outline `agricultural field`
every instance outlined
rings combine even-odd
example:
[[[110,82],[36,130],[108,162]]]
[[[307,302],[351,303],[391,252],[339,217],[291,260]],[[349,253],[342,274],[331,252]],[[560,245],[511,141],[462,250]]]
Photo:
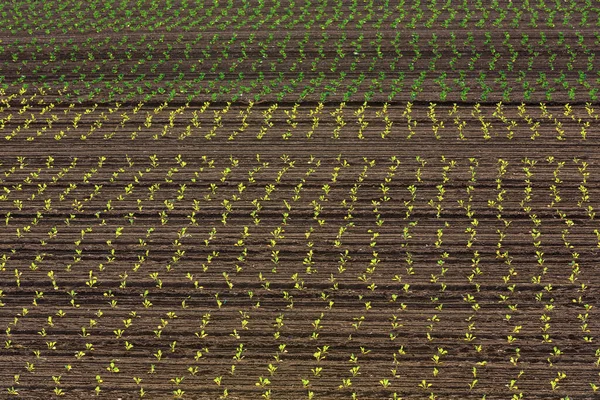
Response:
[[[600,8],[594,1],[282,1],[274,0],[33,2],[26,0],[0,4],[0,244],[0,398],[211,399],[593,399],[600,388],[599,304],[600,298],[600,225],[599,101]]]

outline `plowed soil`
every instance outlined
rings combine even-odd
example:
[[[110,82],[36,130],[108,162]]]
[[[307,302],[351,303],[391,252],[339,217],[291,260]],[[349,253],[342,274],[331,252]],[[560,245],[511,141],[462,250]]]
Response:
[[[336,43],[343,32],[333,27],[291,28],[287,55],[273,67],[258,64],[262,57],[274,63],[280,53],[273,43],[265,56],[252,46],[238,71],[232,66],[252,32],[256,42],[285,39],[287,31],[240,29],[237,44],[227,47],[227,38],[217,42],[206,57],[200,45],[187,55],[183,50],[197,36],[187,31],[129,31],[131,44],[145,35],[164,40],[151,52],[137,47],[121,65],[109,56],[110,46],[102,43],[88,56],[84,40],[106,37],[97,33],[55,36],[82,45],[81,53],[56,52],[61,67],[36,62],[3,64],[3,79],[31,85],[21,92],[12,87],[2,92],[0,178],[0,321],[4,337],[0,352],[0,398],[5,398],[208,399],[593,399],[599,384],[598,316],[600,235],[596,217],[600,195],[598,104],[570,101],[566,86],[585,94],[598,82],[586,89],[565,55],[550,65],[550,51],[565,51],[561,39],[573,45],[578,62],[595,52],[594,29],[581,29],[585,46],[576,47],[578,34],[545,29],[548,46],[534,45],[534,68],[525,75],[533,83],[542,71],[557,89],[549,102],[541,83],[525,96],[521,71],[528,69],[528,45],[520,43],[524,32],[532,44],[541,40],[541,29],[509,27],[506,21],[489,30],[504,66],[510,58],[503,32],[510,32],[511,43],[521,56],[505,79],[515,94],[506,102],[502,85],[491,72],[478,82],[493,56],[483,31],[471,25],[479,18],[480,6],[468,26],[459,25],[462,13],[446,29],[408,28],[397,49],[390,45],[397,31],[367,24],[361,29],[348,29],[342,51],[348,55],[331,71]],[[170,58],[184,60],[185,84],[197,91],[191,102],[183,91],[169,100],[166,93],[143,102],[146,92],[124,99],[101,91],[86,101],[85,97],[105,83],[88,83],[105,73],[107,82],[124,72],[124,83],[134,83],[133,68],[140,59],[159,58],[171,43]],[[218,78],[230,85],[244,71],[237,85],[250,85],[263,73],[267,82],[282,79],[275,90],[260,94],[264,84],[237,98],[204,84]],[[453,72],[444,65],[452,55],[450,31],[461,46],[474,31],[474,47],[466,49]],[[142,65],[150,92],[158,88],[159,75],[176,76],[168,62],[155,71]],[[303,72],[304,83],[323,75],[325,81],[308,94],[289,82]],[[190,71],[201,57],[203,67],[218,64],[203,83],[193,82]],[[435,80],[443,70],[454,87],[443,102]],[[422,53],[413,64],[408,56],[415,33],[421,37]],[[389,98],[397,71],[406,71],[404,90]],[[323,62],[311,69],[310,61],[320,56],[317,41],[328,34]],[[423,71],[429,71],[418,97],[411,96],[410,87]],[[365,76],[354,97],[343,99],[346,89],[362,72]],[[470,71],[464,78],[473,91],[461,99],[458,70]],[[367,104],[363,100],[381,71],[388,73]],[[306,62],[291,71],[306,33]],[[57,77],[64,73],[67,82],[87,73],[86,79],[64,88]],[[81,61],[87,57],[106,61],[99,70]],[[17,36],[4,32],[3,42],[19,47]],[[381,57],[372,43],[380,30],[383,44]],[[342,71],[348,72],[339,90],[331,87]],[[362,35],[365,45],[361,53],[352,42]],[[407,55],[391,68],[396,50]],[[442,49],[427,43],[435,32]],[[45,46],[39,60],[50,58],[51,47]],[[286,83],[290,90],[281,98],[276,97]],[[226,46],[230,52],[223,62],[219,55]],[[41,46],[52,38],[39,33]],[[564,71],[567,86],[557,83]],[[122,38],[112,33],[111,46]],[[207,38],[218,30],[203,29]]]
[[[232,143],[223,135],[209,142],[199,134],[180,141],[174,138],[103,139],[102,131],[82,145],[80,138],[36,139],[35,146],[7,144],[3,158],[6,222],[2,228],[3,255],[2,324],[7,328],[2,386],[17,389],[24,398],[39,398],[59,387],[71,398],[92,394],[99,374],[101,394],[110,398],[133,398],[142,386],[151,398],[171,397],[179,387],[191,398],[215,398],[227,390],[231,398],[257,397],[271,389],[273,398],[299,398],[311,391],[320,398],[345,398],[355,392],[361,398],[422,397],[433,393],[440,398],[503,398],[512,393],[535,393],[536,398],[552,398],[558,391],[573,398],[588,398],[594,377],[595,346],[585,340],[599,329],[594,309],[586,314],[585,306],[597,304],[595,266],[598,240],[586,206],[597,207],[599,173],[593,146],[572,136],[563,144],[545,132],[533,142],[527,128],[517,128],[513,142],[498,135],[487,141],[466,132],[467,141],[446,136],[435,141],[429,127],[417,128],[413,139],[400,139],[401,127],[386,140],[368,132],[364,141],[352,137],[353,131],[345,128],[338,141],[325,136],[330,127],[320,127],[313,140],[301,137],[304,127],[297,128],[297,139],[283,141],[286,123],[277,120],[262,141],[245,132]],[[581,203],[582,163],[587,162],[589,201]],[[530,200],[526,195],[526,158],[532,163]],[[555,391],[550,383],[560,371],[567,374]],[[317,362],[315,351],[329,345],[325,358]],[[551,122],[542,121],[539,131],[551,131]],[[243,344],[243,359],[235,361],[236,350]],[[504,174],[498,173],[501,159],[507,163]],[[271,384],[259,387],[260,377],[268,378]],[[543,265],[536,260],[536,251],[543,251]],[[551,187],[559,191],[560,201],[554,200]],[[52,169],[45,164],[49,155],[54,157]],[[279,227],[283,237],[271,243]],[[120,372],[108,372],[112,360]],[[56,289],[47,274],[54,270]],[[283,316],[282,327],[276,329],[276,318]],[[161,185],[151,199],[151,185]],[[51,376],[61,376],[60,386],[54,383]],[[150,128],[143,136],[161,132]],[[275,187],[265,199],[267,185]],[[179,386],[170,381],[184,376]],[[246,226],[249,237],[240,242]],[[268,365],[278,368],[270,377]],[[210,321],[201,329],[203,315]],[[563,354],[551,356],[555,347]],[[98,157],[107,157],[99,168]],[[132,376],[143,378],[138,386]],[[415,186],[414,200],[408,187]]]

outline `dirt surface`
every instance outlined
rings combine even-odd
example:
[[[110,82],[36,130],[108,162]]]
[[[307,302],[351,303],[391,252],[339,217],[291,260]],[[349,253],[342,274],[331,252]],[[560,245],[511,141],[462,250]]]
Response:
[[[0,157],[0,327],[4,335],[0,351],[0,398],[213,399],[593,399],[600,384],[598,290],[600,168],[597,91],[597,9],[583,2],[557,3],[555,12],[544,5],[507,5],[505,14],[496,1],[460,5],[351,3],[286,4],[243,1],[237,14],[225,2],[175,6],[162,14],[159,6],[114,5],[49,9],[0,6],[9,22],[1,28]]]
[[[594,336],[599,326],[590,307],[597,303],[595,263],[598,248],[597,225],[586,207],[597,210],[599,172],[593,148],[595,131],[584,142],[571,127],[565,141],[556,140],[553,121],[540,119],[540,136],[531,141],[526,124],[520,122],[511,141],[494,122],[498,134],[485,141],[473,126],[460,141],[449,117],[442,117],[448,126],[438,141],[431,131],[431,122],[420,117],[413,139],[397,119],[389,139],[377,138],[376,117],[368,117],[373,123],[363,141],[354,137],[357,128],[343,130],[337,140],[327,136],[333,122],[324,122],[311,140],[306,138],[307,126],[297,126],[291,140],[282,140],[288,123],[277,117],[262,140],[255,139],[261,119],[251,120],[249,130],[229,141],[223,133],[233,131],[226,124],[213,140],[204,139],[201,131],[179,141],[170,134],[153,141],[159,129],[144,130],[133,141],[120,131],[107,141],[102,135],[116,128],[115,124],[95,133],[86,141],[71,135],[59,140],[44,136],[29,142],[18,136],[6,146],[2,160],[4,196],[2,236],[2,325],[7,329],[1,386],[16,389],[23,398],[41,398],[58,387],[71,399],[93,393],[100,375],[100,395],[109,398],[139,397],[140,387],[152,398],[168,398],[180,387],[186,398],[216,398],[226,390],[230,398],[259,397],[269,389],[273,398],[302,398],[310,391],[320,398],[345,398],[355,393],[360,398],[421,398],[433,393],[440,398],[500,398],[519,393],[551,398],[557,394],[588,399],[596,377]],[[563,371],[566,375],[555,391],[549,383]],[[318,362],[315,352],[329,345],[324,358]],[[589,191],[589,200],[582,201],[582,184]],[[469,127],[480,122],[464,113]],[[233,359],[243,344],[242,360]],[[507,107],[507,114],[517,119],[514,108]],[[111,361],[120,371],[109,372]],[[53,130],[66,129],[58,121]],[[261,388],[260,377],[270,380]],[[59,386],[51,378],[61,376]]]

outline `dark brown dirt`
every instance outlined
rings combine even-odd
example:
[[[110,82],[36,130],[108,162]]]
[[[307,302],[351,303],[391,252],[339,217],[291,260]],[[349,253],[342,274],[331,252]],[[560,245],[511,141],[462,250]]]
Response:
[[[256,106],[247,131],[228,141],[227,133],[240,124],[231,117],[212,140],[202,137],[212,118],[200,120],[203,128],[180,141],[171,133],[155,141],[150,138],[161,130],[146,129],[133,141],[126,135],[137,128],[134,119],[107,141],[103,136],[118,126],[104,126],[85,141],[71,134],[58,141],[47,133],[28,143],[22,131],[3,148],[4,214],[11,217],[1,228],[3,248],[2,326],[8,328],[1,386],[15,389],[25,398],[41,397],[59,387],[70,397],[93,393],[99,375],[102,396],[133,398],[142,386],[151,398],[171,397],[178,387],[190,398],[213,398],[227,390],[230,397],[249,398],[271,390],[274,398],[300,398],[309,390],[323,398],[357,396],[367,398],[437,396],[441,398],[501,398],[522,392],[542,399],[558,394],[589,398],[594,377],[595,347],[583,339],[598,330],[593,307],[582,331],[585,304],[596,305],[596,222],[585,212],[588,205],[597,210],[598,176],[593,128],[584,142],[575,128],[590,119],[582,105],[574,107],[575,121],[561,117],[568,129],[565,141],[556,140],[553,120],[539,116],[539,109],[527,108],[540,126],[536,140],[513,106],[505,107],[506,117],[519,121],[512,140],[506,138],[502,122],[491,116],[493,109],[481,107],[495,129],[489,141],[482,138],[479,123],[464,106],[458,113],[467,123],[466,140],[457,140],[458,133],[445,107],[435,108],[446,128],[436,141],[425,109],[414,106],[414,118],[419,121],[411,140],[396,107],[388,111],[395,118],[391,135],[386,139],[377,136],[383,125],[369,108],[370,125],[363,141],[356,138],[355,104],[344,110],[349,122],[336,141],[330,137],[334,124],[328,107],[313,139],[306,139],[307,121],[297,127],[287,142],[280,137],[288,127],[279,109],[264,139],[256,140],[265,106]],[[589,201],[580,204],[583,162],[587,162]],[[531,201],[526,202],[526,158],[537,163],[531,170]],[[536,262],[533,229],[538,229],[543,266]],[[192,107],[177,122],[171,132],[183,131]],[[331,346],[325,358],[318,362],[313,354],[322,346]],[[211,314],[203,338],[196,337],[205,314]],[[561,371],[567,375],[553,392],[550,382]],[[279,338],[274,338],[276,317],[284,315]],[[284,236],[272,247],[270,241],[279,226]],[[242,361],[233,360],[240,343],[246,349]],[[499,159],[509,162],[498,184]],[[56,121],[51,133],[66,129],[68,122]],[[571,283],[575,251],[580,272]],[[269,183],[276,186],[269,199],[261,200]],[[552,204],[552,184],[559,190],[561,200]],[[375,251],[379,260],[373,272],[367,272]],[[311,248],[313,266],[309,274],[305,260]],[[227,200],[231,206],[225,225],[221,222]],[[475,227],[476,237],[468,248],[469,227]],[[348,261],[340,272],[340,255],[347,251]],[[272,382],[263,388],[255,385],[261,376]],[[79,123],[91,124],[100,108]],[[343,225],[347,227],[336,248],[335,239]],[[238,247],[245,226],[250,236]],[[149,187],[161,184],[151,201]],[[298,200],[294,201],[294,188],[302,182]],[[432,386],[425,391],[418,386],[423,379]],[[502,189],[501,214],[495,204]],[[480,273],[471,277],[476,257]],[[45,164],[48,155],[54,156],[52,169]],[[272,251],[279,251],[277,267],[272,260]],[[90,270],[98,282],[89,288]],[[108,372],[112,359],[120,372]],[[416,197],[411,202],[410,184],[416,187]],[[301,106],[298,113],[305,116],[311,107]],[[177,199],[181,185],[187,185],[182,199]],[[190,220],[197,199],[196,224]],[[260,204],[256,223],[250,213]],[[52,184],[62,167],[69,170]],[[555,346],[564,354],[550,358]],[[48,272],[55,271],[56,291]],[[439,365],[431,358],[442,350]],[[381,185],[390,187],[384,201]],[[445,191],[441,201],[437,198],[442,183]],[[471,218],[459,203],[472,208]],[[55,225],[58,232],[52,239],[48,234]],[[249,171],[261,166],[249,182]],[[317,378],[310,369],[323,367]],[[351,379],[351,386],[344,388],[342,379]],[[506,388],[514,378],[518,389]],[[310,379],[308,388],[302,388],[302,379]],[[142,304],[144,291],[151,306]],[[510,258],[498,258],[497,248]],[[320,330],[311,326],[320,317]],[[60,387],[51,379],[61,375]],[[184,376],[179,386],[170,381]],[[220,387],[212,379],[223,376]],[[155,167],[148,157],[157,154]],[[278,369],[270,376],[269,363]],[[350,368],[360,366],[355,378]],[[322,209],[314,220],[315,205]],[[275,359],[282,344],[286,351]],[[98,156],[107,157],[99,168]],[[211,195],[211,182],[219,188]],[[242,107],[229,111],[235,117]],[[143,378],[138,386],[131,377]],[[42,182],[48,187],[38,195]],[[187,368],[199,368],[192,376]]]
[[[0,31],[4,91],[0,95],[0,324],[4,337],[0,350],[0,398],[67,398],[302,399],[593,399],[600,383],[597,256],[600,250],[597,216],[600,192],[598,105],[592,98],[597,88],[597,8],[578,2],[556,4],[556,14],[543,4],[506,6],[506,16],[494,2],[447,6],[436,16],[426,1],[378,19],[387,8],[361,2],[353,12],[350,2],[327,5],[325,14],[294,25],[274,3],[246,2],[240,15],[221,14],[211,1],[196,18],[169,11],[154,24],[159,9],[116,6],[110,20],[76,7],[49,21],[18,6],[2,9],[8,22]],[[341,28],[343,17],[355,13],[356,18]]]

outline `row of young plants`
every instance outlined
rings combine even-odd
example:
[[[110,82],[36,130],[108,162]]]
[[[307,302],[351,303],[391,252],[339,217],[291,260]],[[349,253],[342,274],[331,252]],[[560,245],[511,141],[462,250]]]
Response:
[[[124,138],[135,140],[159,140],[164,138],[217,140],[226,137],[228,141],[250,137],[260,140],[270,136],[283,125],[281,140],[325,137],[337,140],[353,136],[359,139],[409,139],[425,136],[441,140],[450,138],[462,140],[485,139],[584,141],[594,132],[591,128],[599,116],[592,103],[582,105],[547,106],[544,102],[536,105],[505,106],[501,101],[493,107],[477,103],[471,106],[429,104],[425,115],[414,109],[411,101],[400,107],[391,104],[371,105],[367,102],[349,111],[344,101],[335,107],[322,103],[312,106],[272,104],[266,108],[251,101],[236,113],[231,103],[215,105],[205,101],[200,107],[186,103],[175,108],[165,101],[158,105],[142,102],[126,107],[117,102],[114,106],[102,107],[95,104],[82,109],[75,103],[50,102],[45,100],[52,95],[43,90],[32,92],[24,88],[17,94],[0,91],[5,97],[0,100],[0,129],[5,141],[33,141],[53,137],[55,141]],[[517,133],[525,126],[530,134],[524,137]],[[236,126],[232,132],[229,123],[232,118]],[[571,133],[567,133],[566,126],[574,126]],[[310,125],[300,122],[310,120]],[[548,127],[552,136],[548,138]]]
[[[71,37],[62,42],[52,38],[16,39],[0,45],[0,52],[5,54],[7,72],[0,81],[5,90],[17,91],[24,85],[65,92],[58,97],[64,101],[126,101],[184,97],[189,101],[200,99],[213,101],[262,100],[290,101],[340,99],[344,101],[423,99],[423,89],[431,85],[439,88],[439,100],[486,101],[542,98],[548,101],[558,98],[597,100],[599,78],[595,74],[595,54],[587,42],[599,43],[599,36],[587,37],[578,30],[574,34],[559,32],[557,37],[541,32],[537,35],[526,33],[518,35],[505,31],[501,47],[495,48],[491,30],[481,34],[453,32],[445,39],[438,38],[438,34],[398,33],[388,38],[378,31],[371,40],[368,33],[331,33],[327,31],[315,34],[308,31],[296,38],[290,33],[276,37],[274,33],[227,34],[181,33],[173,40],[167,35],[138,34],[114,40],[108,37],[98,42],[89,37],[84,41]],[[440,61],[444,52],[452,52],[448,69]],[[563,51],[569,54],[569,58],[557,57]],[[411,47],[404,48],[407,40]],[[438,100],[428,96],[425,100]]]
[[[584,266],[590,262],[569,240],[569,230],[578,225],[591,228],[595,214],[588,188],[591,176],[590,165],[580,160],[521,160],[523,185],[503,184],[513,162],[499,158],[495,172],[483,170],[475,157],[463,162],[442,157],[441,161],[418,157],[415,161],[392,157],[381,165],[376,159],[337,157],[326,182],[322,177],[323,162],[311,156],[298,174],[299,163],[284,154],[276,164],[258,157],[246,171],[234,157],[221,164],[205,157],[193,162],[184,155],[169,161],[153,155],[146,160],[101,158],[88,170],[77,170],[77,161],[47,159],[42,166],[21,157],[4,170],[3,198],[8,208],[2,234],[13,244],[43,237],[39,244],[46,249],[33,257],[17,247],[3,253],[0,271],[4,280],[2,306],[10,309],[22,284],[38,280],[38,270],[49,279],[32,294],[32,307],[18,308],[7,321],[5,351],[18,351],[27,334],[21,327],[24,320],[45,321],[39,329],[40,346],[25,348],[34,353],[15,372],[14,385],[7,387],[8,393],[18,393],[19,382],[45,364],[42,355],[70,347],[54,334],[81,305],[76,292],[90,291],[109,304],[88,315],[84,326],[74,325],[84,342],[65,367],[64,376],[85,366],[86,356],[94,354],[94,341],[105,330],[113,331],[115,343],[132,352],[150,337],[156,347],[151,352],[147,373],[162,375],[170,353],[179,353],[174,328],[185,313],[186,300],[173,304],[164,317],[151,312],[165,286],[186,285],[196,293],[214,296],[213,308],[240,314],[239,326],[229,331],[234,362],[212,379],[225,398],[236,391],[226,383],[249,363],[250,332],[260,332],[260,308],[268,305],[266,293],[276,293],[288,306],[273,318],[275,359],[251,375],[265,399],[277,394],[274,377],[294,355],[288,326],[309,324],[302,339],[314,341],[314,367],[300,379],[309,399],[317,396],[332,365],[324,360],[337,351],[329,341],[331,330],[340,331],[337,295],[343,296],[346,284],[357,282],[366,289],[355,302],[365,311],[341,315],[349,341],[357,342],[356,353],[350,354],[349,374],[341,379],[337,389],[357,396],[368,363],[359,362],[371,352],[372,341],[360,333],[380,327],[379,309],[393,310],[389,340],[400,349],[394,352],[391,377],[377,373],[369,382],[389,391],[389,396],[399,397],[397,377],[402,376],[403,358],[418,342],[439,344],[431,359],[432,375],[420,373],[413,388],[436,398],[436,392],[444,389],[440,379],[453,373],[448,366],[459,347],[442,344],[444,321],[452,315],[443,306],[449,304],[470,310],[464,333],[458,343],[471,343],[478,359],[464,388],[485,396],[486,366],[501,362],[485,359],[486,343],[476,336],[495,328],[486,326],[487,304],[479,303],[481,285],[495,279],[493,258],[478,238],[489,236],[490,220],[498,225],[495,258],[509,270],[502,278],[507,290],[498,294],[500,303],[509,309],[503,317],[511,326],[505,342],[515,351],[502,360],[515,366],[515,377],[506,384],[518,399],[524,392],[518,387],[531,371],[520,355],[520,336],[533,331],[532,320],[524,320],[517,303],[526,300],[542,304],[540,342],[553,348],[547,367],[555,375],[544,390],[561,392],[567,376],[560,362],[562,336],[549,325],[555,313],[581,324],[581,342],[591,346],[595,342],[589,327],[593,306],[587,302],[590,276]],[[209,324],[227,320],[219,311],[205,313],[195,336],[200,342],[184,353],[190,364],[170,378],[175,386],[172,395],[182,397],[190,391],[198,370],[222,357],[210,338],[229,328]],[[533,225],[531,232],[535,262],[514,263],[510,252],[519,242],[505,214],[516,210],[504,201],[516,187],[525,194],[519,206]],[[562,240],[572,259],[566,274],[563,267],[545,261],[542,242],[553,245],[539,212],[552,207],[563,223]],[[424,282],[440,292],[432,297],[425,329],[416,343],[400,335],[413,327],[414,309],[422,301],[413,287]],[[578,206],[590,222],[575,222],[574,212],[559,195],[569,189],[561,178],[567,169],[580,173]],[[465,213],[465,248],[472,253],[472,272],[458,271],[459,256],[452,255],[457,240],[449,232],[462,232],[463,223],[446,218],[461,208]],[[303,223],[306,252],[301,266],[287,254],[290,235],[298,221]],[[106,382],[125,366],[118,360],[108,358],[95,377],[93,392],[100,395]],[[303,313],[304,294],[329,274],[330,289],[321,291],[322,306]],[[252,275],[251,307],[238,309],[229,295]],[[63,265],[63,258],[49,254],[65,239],[74,239],[73,260],[59,270],[52,265]],[[532,184],[536,165],[545,162],[552,171],[548,192]],[[127,287],[141,290],[138,309],[118,312]],[[387,252],[398,248],[397,237],[405,254],[406,274],[398,272]],[[485,212],[472,201],[483,195],[495,215],[481,228],[477,214]],[[561,298],[552,297],[553,287],[568,290],[576,307],[575,315]],[[422,242],[427,237],[437,259],[434,270],[423,257]],[[247,223],[227,230],[229,214],[248,213]],[[532,299],[520,298],[518,288],[532,283],[541,289]],[[458,302],[447,294],[457,284],[463,287],[467,281],[471,287]],[[153,395],[137,372],[134,376],[139,396]],[[67,293],[60,305],[45,301],[44,292]],[[159,216],[138,228],[144,209],[151,209]],[[67,393],[59,371],[53,380],[55,394]],[[172,241],[172,254],[165,259],[155,246]],[[148,322],[157,329],[144,328],[144,335],[130,333],[130,327]],[[132,267],[125,240],[136,245],[137,260]],[[38,210],[32,222],[8,214]],[[325,256],[329,244],[340,251],[339,263]],[[100,204],[106,204],[93,220],[79,218]],[[98,265],[98,256],[85,254],[92,248],[105,247],[107,251]],[[379,300],[379,288],[395,288],[386,303]],[[187,260],[203,244],[206,261]],[[338,206],[334,201],[340,187],[351,188]],[[116,327],[106,318],[116,314],[123,318],[123,328]],[[219,261],[230,248],[237,248],[234,261]],[[273,213],[282,215],[280,224],[260,220]],[[218,288],[204,290],[203,285],[221,276]],[[547,198],[548,205],[533,206],[533,195]],[[42,220],[59,221],[46,235]],[[427,223],[434,226],[420,228],[425,210],[431,210]],[[343,220],[333,216],[332,209],[344,208]],[[70,214],[63,222],[56,219],[67,208]],[[355,249],[361,241],[368,250],[366,254]],[[427,186],[430,179],[440,180],[433,190]],[[403,201],[399,216],[393,201]],[[313,213],[306,226],[305,209]],[[220,218],[212,209],[219,202]],[[597,382],[589,382],[592,391],[597,391]],[[113,284],[116,275],[121,279],[118,287]],[[597,237],[598,233],[589,229],[588,236]],[[496,186],[483,189],[491,180]],[[263,243],[266,251],[254,250]],[[457,194],[466,189],[466,197]]]
[[[495,0],[486,5],[482,1],[453,3],[448,0],[439,3],[435,0],[420,1],[410,4],[403,0],[393,5],[387,0],[380,4],[371,0],[363,3],[353,0],[345,7],[343,2],[338,0],[333,4],[326,2],[292,2],[288,3],[244,0],[240,2],[215,0],[207,3],[185,1],[181,3],[152,1],[144,8],[139,2],[115,1],[84,3],[80,1],[69,1],[54,5],[47,3],[43,5],[28,1],[21,1],[11,5],[3,5],[0,11],[8,22],[2,29],[13,34],[50,35],[77,33],[116,33],[141,31],[160,32],[204,30],[216,30],[225,31],[233,29],[275,30],[283,27],[288,30],[303,28],[336,29],[406,29],[443,27],[479,29],[490,26],[517,29],[524,27],[533,28],[588,28],[600,25],[600,9],[590,1],[580,2],[502,2]]]

